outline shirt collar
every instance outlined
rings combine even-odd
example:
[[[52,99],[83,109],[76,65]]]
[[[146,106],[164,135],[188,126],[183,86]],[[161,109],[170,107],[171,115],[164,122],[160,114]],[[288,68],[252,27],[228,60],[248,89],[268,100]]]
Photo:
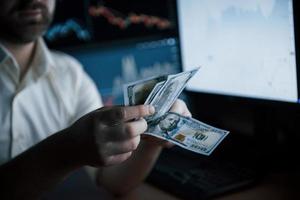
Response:
[[[2,71],[3,70],[7,72],[9,76],[13,79],[16,84],[18,83],[19,79],[19,66],[17,62],[14,58],[12,54],[10,52],[5,46],[0,43],[0,71],[2,67]]]
[[[5,59],[7,54],[6,53],[2,45],[0,43],[0,63],[2,63],[4,59]]]
[[[11,53],[9,52],[5,46],[0,43],[0,64],[2,64],[6,60],[13,57]]]
[[[48,72],[51,67],[54,66],[54,61],[50,51],[46,45],[42,38],[41,38],[39,39],[38,39],[35,51],[35,56],[34,54],[33,60],[31,64],[31,67],[34,72],[36,76],[36,78],[40,77]]]
[[[50,51],[47,47],[45,43],[42,38],[39,38],[36,43],[35,52],[33,56],[33,59],[30,65],[30,71],[31,69],[34,75],[34,79],[36,80],[48,72],[51,66],[54,66],[54,61]],[[14,70],[16,74],[19,70],[19,67],[15,59],[11,53],[7,50],[5,46],[0,43],[0,67],[8,60],[10,60],[12,64],[11,68],[17,68]]]

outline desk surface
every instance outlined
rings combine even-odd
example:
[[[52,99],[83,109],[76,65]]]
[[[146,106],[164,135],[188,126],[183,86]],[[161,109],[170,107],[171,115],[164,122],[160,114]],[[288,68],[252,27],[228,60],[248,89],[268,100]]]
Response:
[[[215,198],[214,200],[252,200],[263,200],[268,199],[277,200],[300,199],[300,186],[299,182],[300,178],[300,172],[289,172],[287,173],[276,173],[265,177],[262,181],[251,187],[242,189],[238,191],[228,193]],[[151,185],[144,183],[131,193],[125,197],[120,198],[116,198],[116,200],[154,200],[180,200],[180,199],[157,188]]]
[[[110,200],[182,200],[182,199],[166,192],[147,183],[143,183],[129,194],[123,197],[117,198],[113,198],[104,191],[100,190],[92,183],[85,173],[81,172],[75,173],[66,181],[55,190],[50,193],[45,199],[50,200],[54,199],[57,200],[67,199],[78,200],[99,200],[97,199]],[[267,176],[255,185],[236,191],[230,192],[214,198],[214,200],[263,200],[268,199],[277,200],[300,199],[300,186],[299,182],[300,178],[300,169],[293,171],[273,173]]]

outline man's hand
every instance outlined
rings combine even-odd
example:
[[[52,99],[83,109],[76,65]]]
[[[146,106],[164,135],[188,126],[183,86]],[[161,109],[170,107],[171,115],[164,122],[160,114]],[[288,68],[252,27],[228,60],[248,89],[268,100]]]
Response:
[[[120,195],[125,194],[138,185],[148,175],[160,154],[162,147],[169,147],[173,145],[173,144],[149,135],[143,135],[143,139],[140,144],[138,148],[129,159],[124,162],[120,164],[109,167],[100,168],[96,174],[98,175],[97,180],[98,184],[104,186],[108,190],[115,194]],[[191,116],[185,104],[182,100],[177,100],[171,109],[172,112],[176,112],[182,115]],[[146,130],[140,131],[142,132]]]
[[[187,117],[192,117],[192,115],[188,109],[187,106],[183,100],[177,99],[172,106],[170,110],[170,112],[174,112]],[[169,148],[173,146],[174,146],[174,144],[165,140],[160,139],[150,135],[143,135],[142,139],[144,139],[149,144],[156,145],[164,147]]]
[[[86,115],[80,119],[67,129],[67,131],[72,138],[74,150],[78,157],[80,164],[99,167],[100,166],[107,166],[121,163],[130,157],[132,153],[137,147],[140,141],[140,134],[144,133],[147,128],[147,124],[143,117],[153,114],[154,110],[153,106],[139,105],[140,106],[123,107],[119,106],[115,107],[107,107],[101,108]]]
[[[180,100],[182,99],[177,99],[173,105],[172,106],[170,110],[170,112],[174,112],[184,116],[187,117],[192,117],[192,115],[187,107],[187,106],[184,101]]]

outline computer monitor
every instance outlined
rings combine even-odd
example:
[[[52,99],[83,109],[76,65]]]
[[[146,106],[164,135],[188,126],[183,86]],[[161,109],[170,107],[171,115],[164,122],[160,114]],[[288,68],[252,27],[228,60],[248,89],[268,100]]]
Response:
[[[53,22],[45,36],[45,40],[50,48],[64,51],[78,59],[81,63],[86,71],[95,82],[101,95],[105,105],[123,104],[123,84],[129,82],[153,76],[176,73],[181,70],[178,46],[178,39],[176,36],[176,6],[173,0],[167,0],[162,2],[158,0],[142,2],[137,0],[124,1],[108,0],[99,0],[71,1],[62,0],[57,2],[56,14]]]
[[[84,67],[85,70],[95,82],[100,92],[105,105],[119,105],[123,104],[123,85],[126,83],[164,74],[172,74],[180,71],[180,67],[177,44],[178,43],[176,38],[166,38],[164,39],[158,39],[149,41],[131,42],[125,42],[124,44],[112,45],[103,48],[97,47],[86,48],[79,50],[71,51],[67,52],[72,55],[80,61]]]
[[[196,66],[201,65],[202,69],[190,83],[188,86],[188,90],[234,96],[295,103],[299,103],[299,89],[297,73],[298,73],[296,62],[293,5],[293,0],[225,1],[195,0],[186,1],[182,0],[178,0],[179,24],[183,69],[188,70]]]
[[[203,66],[187,86],[190,95],[194,97],[194,103],[198,105],[200,115],[206,113],[211,122],[225,127],[233,132],[236,128],[245,132],[263,135],[267,132],[274,135],[278,133],[284,135],[286,131],[284,125],[288,129],[295,129],[299,118],[300,96],[300,71],[296,62],[297,54],[296,50],[297,44],[297,15],[294,7],[296,1],[285,0],[232,1],[210,0],[177,0],[178,20],[178,27],[180,39],[182,65],[184,70],[188,70],[197,66]]]

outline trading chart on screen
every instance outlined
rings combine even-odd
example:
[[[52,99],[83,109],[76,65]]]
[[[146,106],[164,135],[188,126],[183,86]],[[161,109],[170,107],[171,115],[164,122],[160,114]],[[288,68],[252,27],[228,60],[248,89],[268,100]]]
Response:
[[[79,1],[61,0],[57,2],[56,13],[53,24],[45,35],[45,39],[51,47],[58,48],[98,42],[119,40],[126,39],[134,39],[142,37],[150,37],[154,35],[171,34],[175,31],[175,11],[174,6],[175,4],[173,0],[166,0],[162,1],[156,0],[151,1],[125,0],[120,1],[112,0],[91,0]]]
[[[162,1],[156,0],[149,1],[127,0],[118,1],[116,0],[89,0],[81,1],[62,0],[57,1],[56,14],[52,24],[45,35],[45,39],[49,47],[58,50],[62,50],[73,56],[80,61],[86,71],[94,81],[101,95],[105,105],[123,104],[123,92],[122,87],[125,83],[153,76],[176,73],[180,71],[180,63],[178,47],[178,39],[176,35],[176,5],[174,0],[166,0]]]

